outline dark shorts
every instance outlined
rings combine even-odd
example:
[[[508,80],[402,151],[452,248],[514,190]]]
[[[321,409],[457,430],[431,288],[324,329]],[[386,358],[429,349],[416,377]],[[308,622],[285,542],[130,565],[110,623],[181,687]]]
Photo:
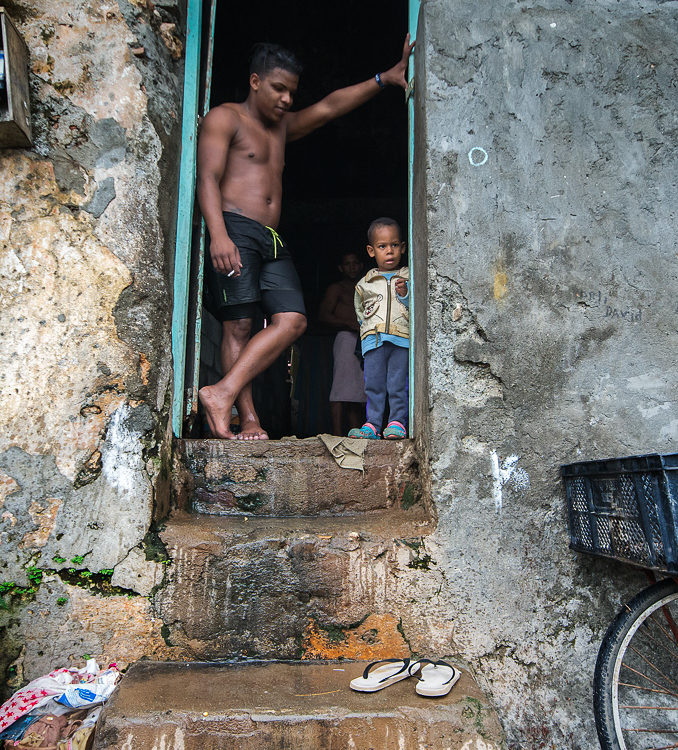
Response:
[[[229,212],[223,212],[224,220],[229,237],[238,248],[243,266],[240,275],[230,277],[215,270],[207,251],[204,266],[204,301],[207,308],[219,321],[236,320],[254,317],[259,307],[268,315],[284,312],[296,312],[306,315],[301,284],[285,241],[270,229],[247,217]]]

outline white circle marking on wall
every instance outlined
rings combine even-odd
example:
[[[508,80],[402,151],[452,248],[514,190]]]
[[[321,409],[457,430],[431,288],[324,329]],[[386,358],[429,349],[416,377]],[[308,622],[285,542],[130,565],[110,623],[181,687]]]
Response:
[[[473,146],[468,153],[469,162],[472,166],[476,167],[484,165],[488,160],[488,155],[484,148],[477,146]]]

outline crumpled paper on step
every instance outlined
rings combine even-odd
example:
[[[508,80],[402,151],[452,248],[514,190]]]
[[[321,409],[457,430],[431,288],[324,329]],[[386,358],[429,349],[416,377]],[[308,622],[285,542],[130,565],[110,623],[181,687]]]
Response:
[[[318,436],[327,448],[339,466],[343,468],[364,471],[364,455],[366,447],[366,441],[363,439],[335,436],[328,434],[320,434]]]

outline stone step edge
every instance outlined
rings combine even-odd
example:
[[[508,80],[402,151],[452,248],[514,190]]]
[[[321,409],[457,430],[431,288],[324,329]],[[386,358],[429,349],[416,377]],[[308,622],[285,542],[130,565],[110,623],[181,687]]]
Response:
[[[253,445],[232,441],[180,440],[173,446],[173,461],[172,502],[174,507],[208,513],[218,512],[275,513],[279,511],[291,515],[307,511],[334,514],[349,510],[376,510],[395,507],[408,507],[422,502],[422,490],[417,470],[418,463],[413,441],[384,441],[384,445],[366,445],[364,472],[340,468],[319,438],[307,438],[302,440],[292,439]]]
[[[492,703],[480,687],[470,670],[453,657],[447,659],[462,672],[460,679],[446,696],[429,698],[416,694],[414,678],[402,680],[381,691],[366,693],[350,690],[350,679],[359,676],[368,662],[364,660],[316,660],[266,659],[184,662],[154,662],[142,660],[132,665],[103,711],[95,748],[109,748],[108,738],[127,748],[144,734],[147,741],[170,740],[176,729],[181,740],[193,738],[191,747],[196,747],[195,738],[215,734],[234,741],[245,730],[248,737],[261,728],[286,726],[298,733],[304,725],[332,725],[332,731],[355,733],[356,722],[365,722],[369,734],[374,733],[373,721],[399,722],[407,734],[420,739],[448,740],[450,730],[462,741],[471,738],[473,750],[479,750],[478,740],[486,750],[500,750],[504,745],[502,729]],[[120,743],[125,727],[128,733],[124,746]],[[209,748],[232,747],[218,742]],[[202,690],[205,685],[211,685],[211,691]],[[345,674],[333,675],[338,668]],[[428,734],[426,726],[433,730],[433,735]],[[419,738],[422,720],[425,726]],[[438,729],[452,722],[448,729]],[[248,747],[262,746],[251,742]]]
[[[161,537],[173,529],[186,529],[189,533],[200,529],[210,536],[243,532],[247,535],[256,534],[286,537],[329,533],[333,535],[356,534],[366,538],[373,537],[398,538],[402,536],[422,536],[431,534],[435,528],[435,522],[419,509],[404,511],[381,510],[370,513],[361,513],[336,516],[315,515],[273,516],[238,514],[205,514],[176,510],[162,522]]]

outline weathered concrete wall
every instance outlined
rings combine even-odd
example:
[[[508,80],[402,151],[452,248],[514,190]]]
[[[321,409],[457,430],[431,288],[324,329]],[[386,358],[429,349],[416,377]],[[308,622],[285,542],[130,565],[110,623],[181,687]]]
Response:
[[[0,359],[2,363],[0,425],[0,580],[12,609],[0,621],[3,659],[13,659],[25,644],[22,662],[28,679],[77,652],[83,630],[99,635],[87,638],[83,652],[125,660],[144,651],[132,639],[115,654],[111,653],[114,625],[112,600],[99,597],[97,591],[138,596],[162,580],[162,565],[147,561],[142,544],[151,524],[155,504],[166,504],[168,477],[168,409],[171,374],[170,343],[170,268],[180,129],[182,58],[181,10],[176,1],[112,0],[108,2],[19,0],[3,3],[29,46],[34,148],[0,151]],[[143,599],[139,605],[128,605],[130,630],[164,646]],[[55,649],[53,634],[61,621],[67,623]],[[85,596],[76,584],[98,583]],[[76,614],[85,612],[94,629]],[[34,638],[37,630],[51,645]]]
[[[427,546],[446,582],[424,605],[428,616],[448,627],[429,632],[412,618],[406,626],[416,648],[458,652],[470,661],[491,691],[513,748],[595,748],[590,683],[599,642],[622,599],[646,585],[641,573],[569,552],[559,464],[579,460],[677,449],[676,312],[677,162],[675,72],[678,61],[675,2],[527,2],[479,3],[462,0],[424,0],[417,43],[418,148],[415,221],[419,252],[428,245],[429,458],[440,527]]]

